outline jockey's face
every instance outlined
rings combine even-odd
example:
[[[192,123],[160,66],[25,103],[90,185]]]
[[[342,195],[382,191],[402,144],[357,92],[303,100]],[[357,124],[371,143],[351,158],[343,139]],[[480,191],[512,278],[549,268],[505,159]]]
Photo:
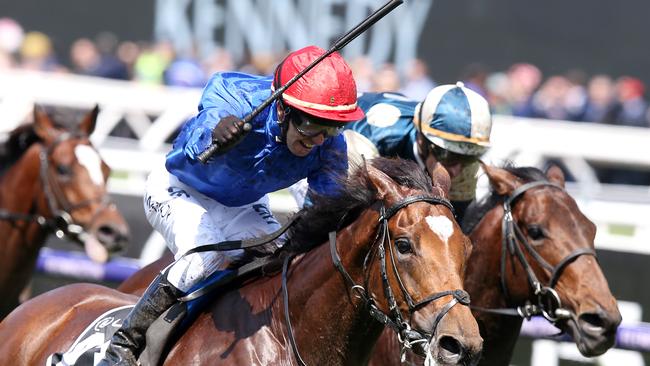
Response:
[[[466,166],[475,162],[479,158],[475,156],[465,155],[454,153],[432,144],[420,135],[418,137],[418,148],[422,158],[429,172],[433,171],[436,163],[442,164],[446,169],[452,179],[459,175]]]
[[[317,123],[322,122],[327,123],[328,121],[316,119],[298,111],[292,110],[285,120],[288,124],[287,129],[286,141],[288,149],[295,155],[300,157],[308,155],[314,147],[323,144],[327,138],[338,135],[341,131],[341,127],[331,123],[327,125]]]
[[[323,144],[325,140],[324,134],[319,134],[315,136],[306,136],[302,134],[298,131],[293,123],[289,123],[288,128],[286,139],[287,146],[290,152],[297,156],[303,157],[309,154],[315,145],[316,146]]]

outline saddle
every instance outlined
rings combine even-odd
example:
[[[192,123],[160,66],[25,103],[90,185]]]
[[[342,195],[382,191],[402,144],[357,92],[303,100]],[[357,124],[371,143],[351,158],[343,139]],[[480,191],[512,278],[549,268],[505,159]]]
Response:
[[[145,347],[139,360],[142,365],[157,365],[166,353],[213,297],[239,287],[246,283],[262,276],[274,275],[282,269],[283,262],[287,256],[292,256],[290,252],[280,249],[270,256],[258,257],[247,257],[234,268],[216,272],[190,290],[188,294],[180,298],[178,302],[161,315],[147,330]],[[127,306],[111,310],[96,319],[77,339],[67,352],[50,355],[45,366],[93,366],[102,359],[113,334],[121,325],[122,321],[133,306]],[[185,253],[184,256],[195,253],[211,251],[224,251],[236,249],[248,249],[250,253],[283,235],[298,219],[300,215],[293,215],[281,228],[274,232],[258,238],[228,241],[200,246]],[[96,330],[96,324],[108,324],[101,327],[101,331]],[[214,296],[204,296],[211,293]]]
[[[146,346],[139,359],[141,365],[158,365],[176,341],[192,323],[201,311],[215,296],[240,287],[258,278],[275,274],[281,270],[283,255],[259,258],[242,265],[238,268],[216,272],[190,290],[189,294],[185,296],[158,318],[149,328],[146,335]],[[122,323],[134,305],[128,305],[112,309],[99,316],[83,331],[67,351],[55,353],[49,356],[45,366],[94,366],[102,359],[113,334],[119,329]]]

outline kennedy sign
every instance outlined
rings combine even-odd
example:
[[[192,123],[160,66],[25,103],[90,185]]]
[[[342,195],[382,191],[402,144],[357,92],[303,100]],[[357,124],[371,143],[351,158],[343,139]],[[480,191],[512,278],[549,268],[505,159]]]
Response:
[[[181,54],[190,54],[195,44],[201,56],[208,56],[215,48],[222,47],[231,52],[236,61],[242,61],[247,50],[253,53],[284,53],[286,49],[294,50],[313,43],[327,49],[341,35],[353,27],[386,2],[385,0],[216,0],[155,0],[154,33],[157,40],[170,39]],[[345,57],[350,59],[363,54],[370,56],[374,62],[394,62],[400,66],[417,55],[417,46],[433,0],[410,0],[403,4],[346,47],[343,52]]]

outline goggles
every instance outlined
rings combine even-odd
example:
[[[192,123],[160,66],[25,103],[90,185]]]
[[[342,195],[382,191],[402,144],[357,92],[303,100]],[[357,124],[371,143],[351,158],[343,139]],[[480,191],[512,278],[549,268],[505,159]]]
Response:
[[[321,134],[326,138],[337,136],[343,131],[343,126],[339,125],[327,125],[316,122],[316,118],[311,118],[308,116],[295,110],[291,110],[291,120],[297,131],[302,135],[308,137],[315,137]]]
[[[429,148],[436,160],[444,165],[453,165],[457,164],[466,165],[476,162],[480,156],[458,154],[445,149],[434,144],[430,144]]]

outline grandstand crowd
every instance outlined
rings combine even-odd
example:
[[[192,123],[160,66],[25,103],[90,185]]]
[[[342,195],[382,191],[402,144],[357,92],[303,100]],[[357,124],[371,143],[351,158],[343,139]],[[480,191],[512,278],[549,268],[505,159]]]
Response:
[[[81,38],[74,41],[66,55],[57,55],[52,41],[47,35],[37,31],[24,32],[19,23],[9,18],[2,18],[0,22],[0,69],[14,68],[69,73],[182,87],[202,87],[210,76],[216,71],[235,70],[258,74],[271,74],[275,66],[284,55],[253,54],[246,63],[237,64],[226,49],[218,49],[203,59],[176,56],[172,45],[166,41],[150,44],[142,42],[120,41],[110,33],[102,33],[93,39]],[[642,127],[650,127],[650,116],[644,82],[632,76],[613,77],[605,74],[589,75],[579,69],[569,70],[565,74],[544,76],[538,67],[530,63],[517,63],[502,71],[491,71],[483,64],[475,63],[467,66],[458,78],[471,88],[488,98],[495,113],[529,117],[602,123]],[[392,64],[386,63],[378,65],[368,58],[361,57],[350,60],[360,91],[398,91],[415,100],[420,100],[437,83],[424,62],[416,58],[403,70],[399,70]],[[66,65],[59,60],[67,59]]]
[[[0,18],[0,69],[18,69],[68,73],[180,87],[202,87],[214,72],[236,70],[256,74],[271,74],[284,54],[252,54],[245,63],[237,63],[226,49],[217,49],[206,57],[182,57],[175,54],[173,46],[168,42],[149,43],[145,42],[121,41],[111,33],[102,33],[93,38],[79,38],[72,43],[66,54],[57,54],[52,40],[46,34],[36,31],[24,31],[18,22],[9,18]],[[468,64],[457,79],[487,98],[495,114],[640,127],[650,127],[650,111],[644,83],[634,76],[589,75],[577,68],[563,74],[545,75],[534,63],[514,63],[505,70],[495,71],[480,63]],[[413,59],[403,71],[389,63],[377,64],[366,56],[348,60],[353,70],[359,91],[397,91],[415,100],[422,100],[426,94],[438,81],[422,59]],[[613,179],[603,179],[616,183],[644,184],[650,177],[646,177],[637,182],[638,173],[633,173],[632,177],[615,173]],[[456,80],[439,80],[445,84]]]

